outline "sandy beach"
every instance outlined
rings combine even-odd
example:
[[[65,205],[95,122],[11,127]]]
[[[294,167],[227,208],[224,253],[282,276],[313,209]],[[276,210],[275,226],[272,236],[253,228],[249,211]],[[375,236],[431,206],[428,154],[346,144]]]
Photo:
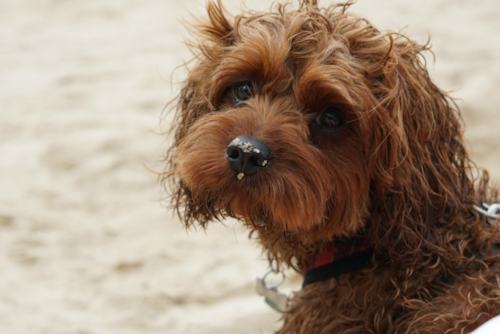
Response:
[[[0,332],[8,334],[227,334],[270,333],[280,326],[280,315],[268,307],[255,292],[255,277],[266,273],[267,263],[258,246],[236,222],[212,224],[208,230],[185,230],[175,216],[161,202],[162,193],[155,174],[148,170],[163,171],[161,157],[167,145],[159,125],[163,108],[175,95],[185,74],[183,69],[173,70],[191,58],[183,41],[188,35],[181,21],[188,19],[189,13],[204,14],[205,0],[120,0],[79,1],[75,0],[3,0],[0,4],[0,221]],[[429,55],[429,71],[435,82],[457,99],[465,121],[468,146],[477,165],[489,169],[493,179],[500,182],[500,0],[429,0],[360,0],[349,10],[367,18],[382,30],[403,30],[415,40],[425,42],[430,35],[436,60]],[[267,11],[271,1],[247,1],[246,7]],[[288,290],[300,287],[301,278],[290,272]],[[240,1],[226,1],[231,12],[241,7]]]

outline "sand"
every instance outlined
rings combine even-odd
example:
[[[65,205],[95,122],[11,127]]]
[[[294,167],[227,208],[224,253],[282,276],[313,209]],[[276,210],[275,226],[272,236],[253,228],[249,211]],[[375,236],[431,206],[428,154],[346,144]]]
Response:
[[[206,231],[185,231],[173,214],[162,206],[160,186],[151,170],[161,171],[163,167],[159,159],[166,146],[164,137],[158,134],[161,111],[179,87],[170,85],[173,69],[191,57],[182,41],[187,34],[180,21],[190,12],[202,13],[204,1],[138,0],[61,1],[55,0],[5,0],[0,3],[0,270],[0,332],[9,334],[188,333],[269,333],[280,325],[280,315],[269,308],[255,292],[255,276],[265,273],[267,265],[259,248],[236,223],[214,224]],[[500,1],[494,0],[468,1],[462,0],[361,0],[350,10],[362,14],[382,29],[398,30],[406,26],[409,34],[422,43],[430,33],[437,61],[429,66],[430,73],[440,87],[454,92],[466,121],[469,147],[477,164],[490,169],[493,179],[500,180],[500,19]],[[269,8],[269,1],[248,1],[248,7],[255,9]],[[181,68],[173,76],[174,81],[180,81],[186,73]],[[300,286],[300,278],[291,276],[291,288]],[[232,0],[230,8],[238,8],[240,3]]]

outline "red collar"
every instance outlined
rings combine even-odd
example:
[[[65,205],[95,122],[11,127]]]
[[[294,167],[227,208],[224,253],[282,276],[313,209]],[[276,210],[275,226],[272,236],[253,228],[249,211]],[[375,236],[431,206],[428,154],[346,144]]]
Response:
[[[373,256],[373,250],[368,238],[364,232],[348,239],[340,239],[328,245],[326,249],[306,259],[302,265],[302,269],[304,276],[304,281],[303,286],[312,283],[324,280],[344,274],[364,267],[371,263]]]

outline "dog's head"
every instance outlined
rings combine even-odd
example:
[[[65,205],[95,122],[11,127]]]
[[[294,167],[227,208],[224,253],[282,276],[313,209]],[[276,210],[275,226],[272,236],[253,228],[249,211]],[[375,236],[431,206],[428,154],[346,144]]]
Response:
[[[396,242],[407,245],[418,244],[424,236],[422,213],[442,212],[459,206],[457,195],[472,189],[464,172],[467,157],[461,141],[460,122],[447,98],[429,79],[421,52],[427,49],[398,33],[381,33],[367,21],[346,13],[347,5],[335,5],[321,10],[314,0],[303,0],[298,9],[290,9],[291,5],[277,5],[272,12],[246,12],[231,19],[219,2],[208,4],[208,20],[193,25],[200,37],[192,46],[197,62],[189,72],[179,99],[174,144],[169,153],[169,176],[174,175],[174,203],[186,225],[197,221],[203,225],[214,218],[227,215],[238,218],[264,235],[289,236],[307,244],[350,234],[372,220],[373,231],[381,238],[400,235]],[[414,231],[401,237],[405,230]]]

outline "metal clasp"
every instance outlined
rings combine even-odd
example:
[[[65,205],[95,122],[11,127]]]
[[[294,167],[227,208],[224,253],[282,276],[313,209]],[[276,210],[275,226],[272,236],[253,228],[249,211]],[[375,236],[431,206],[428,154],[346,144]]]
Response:
[[[483,208],[480,207],[475,205],[473,206],[475,210],[488,217],[488,222],[491,224],[497,223],[498,225],[500,222],[500,204],[496,203],[489,205],[485,203],[482,203]]]
[[[267,276],[271,273],[276,273],[275,269],[270,269],[262,278],[258,277],[257,282],[256,290],[258,294],[265,297],[265,302],[271,307],[275,310],[281,313],[285,312],[288,305],[289,298],[286,294],[279,292],[277,288],[284,282],[285,276],[283,272],[281,272],[282,276],[282,280],[279,284],[275,285],[266,285],[265,280]]]

